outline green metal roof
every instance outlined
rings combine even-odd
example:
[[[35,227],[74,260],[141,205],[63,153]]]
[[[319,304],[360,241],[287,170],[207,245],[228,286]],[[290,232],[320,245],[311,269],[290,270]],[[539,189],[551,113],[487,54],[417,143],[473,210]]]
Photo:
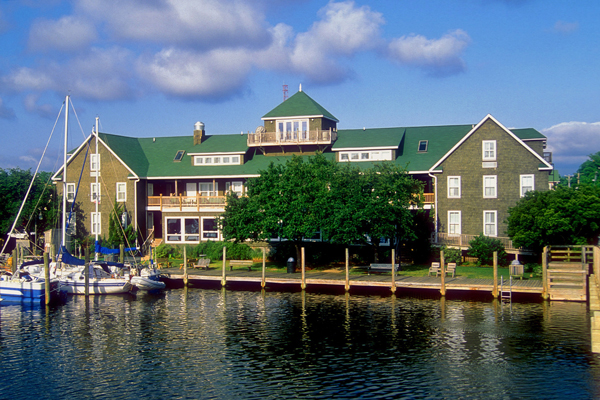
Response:
[[[510,131],[514,133],[518,138],[522,140],[541,139],[546,139],[546,137],[536,130],[532,128],[524,128],[522,129],[510,129]]]
[[[336,122],[340,121],[319,104],[307,95],[305,92],[299,91],[273,109],[262,117],[262,119],[271,119],[285,117],[316,116],[322,116]]]
[[[404,135],[405,128],[379,128],[375,129],[358,129],[338,130],[338,137],[331,149],[336,150],[348,148],[369,148],[399,146]]]

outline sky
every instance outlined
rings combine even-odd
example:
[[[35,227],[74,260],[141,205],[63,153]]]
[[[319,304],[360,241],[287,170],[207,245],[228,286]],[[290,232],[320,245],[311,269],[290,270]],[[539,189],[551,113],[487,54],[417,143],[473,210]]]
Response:
[[[581,163],[600,150],[600,2],[579,0],[385,0],[374,1],[244,0],[0,0],[0,168],[35,169],[46,146],[48,150],[40,169],[54,172],[62,160],[64,122],[58,116],[66,94],[72,99],[69,127],[69,148],[77,147],[90,132],[98,116],[101,132],[137,137],[192,135],[194,122],[203,121],[208,135],[254,131],[262,122],[260,118],[283,101],[283,85],[288,85],[290,97],[300,88],[339,119],[338,129],[465,124],[477,124],[489,113],[508,128],[534,128],[546,135],[555,166],[562,175],[573,174]]]

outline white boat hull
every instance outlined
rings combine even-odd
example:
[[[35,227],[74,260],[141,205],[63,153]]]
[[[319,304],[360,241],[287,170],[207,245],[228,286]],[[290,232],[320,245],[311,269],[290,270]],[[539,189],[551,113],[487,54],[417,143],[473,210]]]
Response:
[[[45,301],[45,281],[43,280],[32,281],[10,280],[0,280],[0,296],[6,301]],[[58,282],[55,280],[51,280],[50,285],[51,294],[54,298],[58,292]]]
[[[165,283],[160,281],[144,277],[139,276],[135,276],[131,278],[131,283],[136,287],[141,290],[160,290],[165,289],[166,285]]]
[[[100,279],[92,278],[89,281],[89,294],[93,295],[100,294],[120,294],[129,293],[133,287],[129,280],[116,278],[104,278]],[[85,294],[85,280],[61,279],[60,281],[61,287],[61,291],[71,294]]]

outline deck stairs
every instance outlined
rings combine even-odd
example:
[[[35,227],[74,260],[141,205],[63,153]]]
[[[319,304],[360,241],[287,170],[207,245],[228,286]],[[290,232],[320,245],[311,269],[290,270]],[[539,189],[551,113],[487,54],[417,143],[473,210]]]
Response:
[[[547,283],[549,299],[554,300],[587,301],[587,283],[588,267],[586,263],[580,262],[549,262],[547,272]]]

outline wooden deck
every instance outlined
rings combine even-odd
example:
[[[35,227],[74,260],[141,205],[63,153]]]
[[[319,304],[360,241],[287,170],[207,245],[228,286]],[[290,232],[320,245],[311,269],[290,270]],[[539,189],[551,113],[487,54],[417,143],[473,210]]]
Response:
[[[493,279],[474,279],[457,276],[445,278],[446,291],[452,290],[491,292],[495,289]],[[346,277],[344,272],[329,272],[307,271],[305,279],[306,287],[330,286],[345,288],[346,284]],[[365,274],[349,274],[349,288],[392,288],[392,274],[369,275]],[[395,275],[395,289],[426,289],[441,290],[441,277],[416,277]],[[281,284],[302,286],[302,275],[299,271],[290,275],[284,271],[265,271],[265,285]],[[238,269],[232,271],[226,270],[226,283],[251,283],[262,284],[262,273],[260,269],[251,271]],[[198,282],[221,282],[223,278],[223,272],[221,268],[212,268],[208,270],[198,270],[192,269],[188,270],[188,279],[189,283]],[[513,280],[512,293],[525,293],[542,294],[543,289],[542,280]],[[161,273],[170,274],[171,279],[184,281],[183,269],[161,269]]]

